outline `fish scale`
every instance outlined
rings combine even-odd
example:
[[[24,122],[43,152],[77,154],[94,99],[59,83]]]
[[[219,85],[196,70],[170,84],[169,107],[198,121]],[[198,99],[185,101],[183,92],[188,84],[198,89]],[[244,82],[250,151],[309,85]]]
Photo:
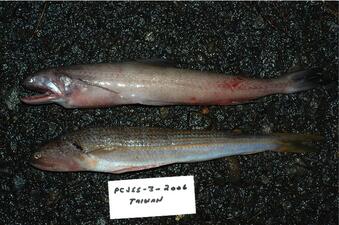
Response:
[[[176,132],[171,130],[161,129],[138,128],[121,128],[113,130],[109,129],[97,129],[93,130],[89,133],[86,132],[75,135],[78,136],[85,136],[89,138],[82,138],[79,142],[89,146],[93,145],[99,148],[102,146],[107,146],[142,147],[157,147],[161,146],[182,145],[194,143],[197,144],[212,143],[222,143],[226,141],[225,139],[230,138],[230,137],[225,138],[225,132],[191,131],[182,131]],[[237,137],[236,135],[230,135],[234,140],[232,141],[236,141]]]
[[[90,171],[120,173],[141,170],[176,163],[204,161],[234,155],[250,154],[269,150],[278,151],[289,151],[293,152],[304,151],[309,151],[315,149],[304,144],[304,142],[311,142],[320,138],[314,135],[285,134],[273,135],[235,135],[220,131],[182,130],[176,130],[156,128],[146,128],[126,127],[124,128],[89,128],[72,132],[63,136],[40,147],[40,151],[35,156],[33,160],[33,165],[41,169],[57,171]]]

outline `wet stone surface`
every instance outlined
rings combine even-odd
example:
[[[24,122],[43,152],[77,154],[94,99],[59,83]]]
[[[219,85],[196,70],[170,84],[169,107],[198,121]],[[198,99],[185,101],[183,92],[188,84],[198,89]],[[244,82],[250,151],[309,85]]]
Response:
[[[219,72],[227,74],[245,74],[250,77],[263,78],[274,78],[294,68],[323,68],[325,79],[337,80],[338,56],[338,29],[337,12],[333,6],[320,2],[262,2],[252,3],[230,2],[173,2],[151,3],[113,2],[79,3],[45,2],[0,2],[0,73],[1,77],[0,138],[0,224],[7,224],[231,224],[338,224],[337,205],[338,107],[337,84],[296,94],[268,96],[254,103],[235,106],[179,106],[167,107],[125,106],[102,109],[68,110],[56,105],[28,106],[18,101],[19,97],[29,93],[21,85],[24,78],[37,71],[46,68],[76,64],[125,61],[130,59],[159,58],[175,61],[177,67]],[[53,173],[40,171],[31,167],[28,161],[38,145],[65,132],[88,126],[144,126],[167,127],[182,129],[219,129],[254,134],[275,132],[320,133],[325,139],[319,145],[320,153],[302,154],[287,154],[270,152],[190,164],[178,164],[151,170],[120,175],[89,173]],[[109,221],[107,181],[112,180],[167,176],[194,175],[196,188],[197,215],[189,215]]]

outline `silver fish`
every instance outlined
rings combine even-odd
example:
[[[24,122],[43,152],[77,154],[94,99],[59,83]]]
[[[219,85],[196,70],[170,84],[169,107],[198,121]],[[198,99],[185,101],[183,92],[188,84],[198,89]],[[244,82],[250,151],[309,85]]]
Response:
[[[313,151],[314,148],[304,144],[319,139],[317,135],[286,134],[262,136],[247,136],[230,134],[218,131],[180,130],[153,128],[128,128],[95,128],[76,131],[60,137],[40,147],[40,150],[34,154],[31,161],[32,165],[42,170],[57,171],[90,171],[114,173],[121,173],[142,170],[176,163],[180,163],[204,161],[233,155],[250,154],[269,150],[287,152],[298,152]]]

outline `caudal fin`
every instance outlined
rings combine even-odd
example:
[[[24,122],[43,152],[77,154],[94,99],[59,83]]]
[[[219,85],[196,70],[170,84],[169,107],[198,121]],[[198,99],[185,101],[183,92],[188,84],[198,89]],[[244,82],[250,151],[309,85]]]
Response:
[[[306,152],[316,152],[320,150],[314,146],[313,142],[318,141],[323,139],[322,137],[318,135],[308,134],[276,134],[279,147],[273,151],[284,152],[293,152],[297,153]]]
[[[314,88],[319,86],[323,84],[324,82],[322,78],[321,71],[321,69],[311,69],[309,70],[299,71],[288,74],[278,80],[281,80],[286,81],[288,84],[285,90],[284,89],[284,93],[292,93],[306,90]]]

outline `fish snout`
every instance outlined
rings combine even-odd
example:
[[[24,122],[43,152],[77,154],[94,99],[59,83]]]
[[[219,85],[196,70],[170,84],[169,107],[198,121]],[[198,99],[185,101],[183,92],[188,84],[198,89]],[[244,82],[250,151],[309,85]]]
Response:
[[[25,103],[30,104],[39,104],[52,103],[60,100],[63,96],[63,91],[62,86],[56,79],[56,78],[46,75],[33,75],[35,76],[30,76],[25,79],[23,83],[23,84],[27,89],[38,92],[39,94],[34,95],[30,96],[25,96],[20,99]]]
[[[39,169],[45,170],[50,168],[52,167],[50,163],[48,162],[49,161],[43,158],[41,153],[39,152],[35,152],[37,153],[34,153],[30,160],[30,164],[35,167]]]
[[[41,90],[41,91],[44,90],[48,89],[48,82],[51,82],[52,80],[49,76],[41,75],[32,75],[30,76],[29,76],[24,80],[23,85],[27,88],[34,91]]]
[[[36,80],[34,76],[30,76],[28,77],[24,80],[23,85],[28,88],[33,87],[36,82]]]
[[[42,152],[35,152],[31,158],[30,163],[33,167],[43,170],[52,171],[58,171],[62,172],[73,171],[81,171],[81,168],[78,162],[71,157],[67,157],[66,155],[62,155],[58,156],[45,154]]]

